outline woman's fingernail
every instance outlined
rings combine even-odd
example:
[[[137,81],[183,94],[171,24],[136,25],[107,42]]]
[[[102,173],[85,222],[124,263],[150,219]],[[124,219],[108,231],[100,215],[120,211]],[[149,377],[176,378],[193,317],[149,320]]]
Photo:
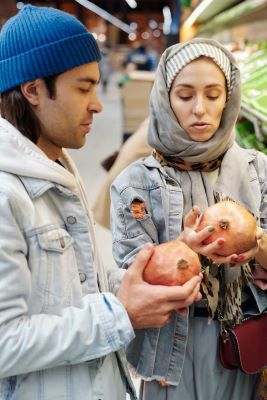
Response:
[[[239,262],[244,260],[245,258],[245,256],[241,255],[240,254],[237,258],[237,262],[238,260]]]
[[[220,246],[221,245],[225,243],[224,239],[218,239],[217,242]]]
[[[212,232],[216,229],[215,228],[211,226],[208,228],[208,232]]]

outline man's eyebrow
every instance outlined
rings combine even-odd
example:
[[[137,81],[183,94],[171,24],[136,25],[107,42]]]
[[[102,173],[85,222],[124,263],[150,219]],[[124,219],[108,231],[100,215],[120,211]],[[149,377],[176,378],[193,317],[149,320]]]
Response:
[[[92,78],[86,77],[80,77],[82,78],[78,78],[77,81],[80,82],[90,83],[96,85],[99,83],[99,79],[98,81]]]

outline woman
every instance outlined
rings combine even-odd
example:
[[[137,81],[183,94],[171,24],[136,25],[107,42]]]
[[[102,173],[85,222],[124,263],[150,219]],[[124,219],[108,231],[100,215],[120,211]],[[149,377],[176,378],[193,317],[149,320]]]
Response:
[[[244,305],[255,305],[255,298],[260,311],[267,307],[267,293],[261,279],[266,273],[265,235],[261,237],[260,245],[243,254],[233,254],[227,257],[216,256],[217,249],[225,242],[221,237],[206,247],[201,242],[212,233],[213,227],[208,227],[199,232],[195,231],[199,213],[204,211],[209,205],[226,198],[235,200],[253,213],[263,229],[267,230],[267,211],[264,201],[267,191],[266,181],[267,167],[267,156],[254,150],[242,150],[235,142],[234,126],[238,115],[240,102],[240,77],[238,67],[232,55],[215,40],[197,38],[188,42],[172,46],[165,51],[160,61],[151,95],[148,143],[155,149],[152,156],[138,161],[126,169],[115,181],[112,187],[112,224],[114,257],[120,267],[126,268],[146,241],[156,244],[179,238],[200,254],[203,267],[202,300],[191,307],[187,317],[175,312],[169,324],[159,330],[136,331],[136,338],[128,348],[128,360],[142,379],[140,397],[144,400],[242,399],[249,400],[256,391],[257,376],[244,375],[240,370],[226,370],[221,365],[218,356],[218,339],[221,327],[225,324],[234,325],[240,321],[245,310]],[[253,281],[252,275],[254,268],[249,260],[257,261],[257,280]],[[262,234],[260,227],[257,234],[259,240]]]

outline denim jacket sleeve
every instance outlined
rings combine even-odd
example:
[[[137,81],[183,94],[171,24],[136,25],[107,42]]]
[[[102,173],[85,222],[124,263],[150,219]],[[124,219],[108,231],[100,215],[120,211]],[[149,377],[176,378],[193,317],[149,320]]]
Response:
[[[18,195],[10,194],[0,192],[0,219],[1,223],[0,248],[0,346],[1,350],[0,365],[0,378],[11,376],[58,366],[75,364],[97,359],[126,346],[134,337],[133,330],[125,310],[113,294],[107,293],[95,293],[84,295],[79,295],[79,301],[71,305],[73,300],[69,299],[69,305],[64,305],[61,310],[29,313],[29,299],[33,297],[32,273],[29,261],[31,254],[23,232],[21,216],[25,209],[29,212],[29,204],[24,203]],[[77,289],[80,285],[78,273]]]

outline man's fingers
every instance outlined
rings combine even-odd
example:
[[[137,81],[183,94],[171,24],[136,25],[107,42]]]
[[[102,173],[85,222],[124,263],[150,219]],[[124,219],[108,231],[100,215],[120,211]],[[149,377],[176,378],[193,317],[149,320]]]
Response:
[[[201,300],[202,296],[200,292],[199,293],[200,287],[200,283],[198,283],[195,287],[193,291],[186,299],[182,300],[177,304],[177,301],[175,307],[177,312],[183,316],[187,315],[187,311],[186,313],[185,310],[188,310],[188,306],[190,306],[193,302]]]
[[[192,293],[187,299],[186,301],[187,305],[189,305],[193,303],[194,301],[198,301],[199,299],[199,295],[201,299],[201,295],[199,291],[200,289],[200,283],[196,285]]]
[[[176,311],[177,313],[184,317],[186,317],[188,313],[188,308],[184,307],[185,308],[178,308]]]
[[[142,249],[140,250],[132,264],[129,268],[128,271],[132,271],[132,272],[141,274],[142,275],[144,269],[152,255],[154,251],[154,246],[150,243],[146,243]]]
[[[195,276],[185,283],[184,285],[180,286],[165,287],[164,294],[165,299],[168,301],[177,302],[181,301],[182,302],[186,301],[189,298],[196,296],[200,286],[201,278],[200,276]]]

